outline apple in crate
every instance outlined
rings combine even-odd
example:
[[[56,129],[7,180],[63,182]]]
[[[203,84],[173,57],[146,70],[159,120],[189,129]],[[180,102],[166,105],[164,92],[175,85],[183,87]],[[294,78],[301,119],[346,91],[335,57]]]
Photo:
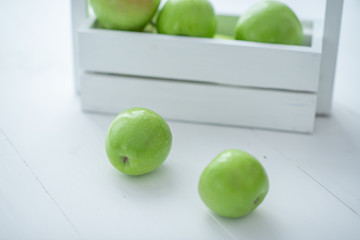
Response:
[[[212,38],[216,31],[217,21],[214,9],[211,3],[207,0],[168,0],[160,12],[157,21],[157,27],[158,33],[168,34],[173,35],[178,35],[200,37],[205,37]]]
[[[219,215],[226,217],[235,218],[246,216],[261,204],[268,192],[269,186],[268,178],[265,170],[259,161],[253,156],[246,152],[235,149],[231,149],[222,152],[210,162],[201,175],[198,186],[199,195],[206,206]]]
[[[143,30],[144,28],[150,21],[156,12],[160,3],[160,0],[90,0],[90,3],[94,11],[98,21],[102,27],[110,29],[118,30],[139,31]]]
[[[122,112],[114,119],[109,128],[106,138],[106,153],[112,165],[120,171],[128,175],[140,175],[151,172],[160,166],[166,159],[170,151],[172,143],[172,135],[169,127],[165,120],[159,115],[151,110],[144,108],[132,108]]]
[[[277,1],[264,1],[255,4],[246,11],[240,18],[236,26],[235,33],[235,39],[239,40],[254,41],[256,42],[273,43],[295,45],[301,45],[303,41],[303,31],[301,23],[295,13],[285,4]]]

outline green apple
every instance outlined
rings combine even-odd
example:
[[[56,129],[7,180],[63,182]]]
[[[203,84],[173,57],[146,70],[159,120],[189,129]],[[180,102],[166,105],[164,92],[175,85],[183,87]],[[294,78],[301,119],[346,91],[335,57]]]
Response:
[[[239,40],[254,41],[256,42],[273,43],[295,45],[301,45],[303,41],[303,31],[302,26],[298,18],[292,10],[286,4],[276,1],[264,1],[256,4],[246,11],[240,18],[236,26],[235,33],[235,39]]]
[[[90,0],[90,3],[94,11],[98,21],[102,27],[110,29],[119,30],[137,31],[141,31],[150,21],[156,12],[160,3],[160,0]]]
[[[130,175],[141,175],[152,171],[159,167],[166,159],[170,151],[172,143],[172,135],[169,127],[166,121],[158,114],[146,108],[132,108],[122,112],[114,119],[109,128],[106,138],[106,152],[110,161],[115,168],[124,173]]]
[[[269,181],[265,170],[259,161],[255,157],[244,151],[233,149],[229,149],[221,153],[214,159],[210,163],[204,170],[199,180],[198,189],[199,194],[203,202],[214,212],[221,216],[233,218],[241,217],[249,214],[257,207],[261,204],[267,194],[269,187]]]
[[[199,37],[205,37],[212,38],[216,31],[217,21],[213,6],[211,4],[208,0],[168,0],[160,12],[159,16],[157,20],[157,29],[159,33],[175,35],[179,35]]]

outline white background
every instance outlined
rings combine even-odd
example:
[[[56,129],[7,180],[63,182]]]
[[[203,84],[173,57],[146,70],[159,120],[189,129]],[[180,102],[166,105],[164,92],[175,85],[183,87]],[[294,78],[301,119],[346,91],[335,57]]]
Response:
[[[75,93],[72,78],[72,60],[70,26],[70,1],[47,1],[43,0],[23,1],[2,0],[0,7],[0,234],[0,239],[341,239],[360,239],[360,98],[358,93],[360,88],[359,48],[360,36],[358,25],[360,21],[360,0],[345,0],[334,96],[333,112],[331,117],[317,119],[315,133],[310,135],[174,122],[169,122],[174,138],[171,154],[162,167],[150,174],[140,177],[128,177],[115,170],[107,160],[104,150],[104,137],[108,127],[114,116],[107,116],[83,113],[80,109],[79,97]],[[253,154],[264,164],[270,179],[270,192],[260,207],[249,216],[241,219],[227,219],[216,216],[203,205],[197,193],[197,182],[202,170],[218,153],[227,148],[240,148]],[[296,9],[300,17],[317,16],[315,1],[294,1],[287,1]],[[233,0],[214,2],[217,9],[232,10],[242,2]]]

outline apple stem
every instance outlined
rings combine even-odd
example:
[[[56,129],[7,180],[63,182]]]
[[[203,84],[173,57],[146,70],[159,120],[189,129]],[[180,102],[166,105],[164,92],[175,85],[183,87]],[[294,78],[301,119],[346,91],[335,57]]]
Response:
[[[122,162],[126,164],[129,160],[129,158],[125,156],[120,157],[122,158]]]

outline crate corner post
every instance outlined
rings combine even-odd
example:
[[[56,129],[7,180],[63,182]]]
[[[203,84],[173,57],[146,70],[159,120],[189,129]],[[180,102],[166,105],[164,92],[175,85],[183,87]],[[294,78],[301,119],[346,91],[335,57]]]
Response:
[[[75,87],[76,92],[79,94],[81,89],[80,84],[80,78],[81,70],[79,66],[79,55],[78,51],[79,47],[78,36],[78,29],[87,18],[88,16],[88,1],[86,0],[70,0],[71,4],[71,25],[72,35],[73,69],[73,79]]]
[[[319,90],[318,95],[317,110],[317,114],[324,115],[331,115],[331,109],[336,66],[338,50],[339,42],[342,13],[343,8],[344,0],[326,0],[326,8],[324,24],[324,31],[322,51],[322,56],[320,68]]]

